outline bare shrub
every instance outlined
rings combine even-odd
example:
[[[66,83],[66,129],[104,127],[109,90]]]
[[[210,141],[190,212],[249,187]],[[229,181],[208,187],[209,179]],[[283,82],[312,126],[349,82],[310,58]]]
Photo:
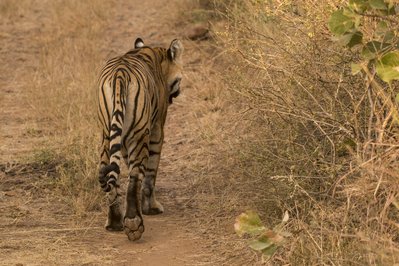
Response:
[[[216,45],[223,48],[216,62],[230,91],[236,92],[229,98],[224,95],[233,106],[224,109],[224,118],[219,120],[218,128],[223,128],[223,137],[219,143],[227,147],[223,154],[229,156],[229,162],[221,156],[216,156],[217,160],[223,161],[237,179],[238,191],[234,191],[235,207],[251,206],[261,211],[268,221],[273,224],[280,219],[284,210],[289,210],[292,218],[289,227],[294,236],[289,244],[274,258],[274,262],[308,265],[321,264],[379,264],[390,265],[398,262],[399,247],[398,212],[399,176],[397,172],[398,140],[397,121],[393,112],[397,105],[394,98],[398,92],[398,84],[394,83],[389,91],[387,86],[377,80],[367,80],[364,76],[351,76],[350,63],[357,59],[357,50],[347,51],[334,44],[327,26],[328,16],[342,1],[208,1],[204,6],[219,11],[219,20],[212,19],[214,32],[217,36]],[[235,123],[234,128],[222,125]]]

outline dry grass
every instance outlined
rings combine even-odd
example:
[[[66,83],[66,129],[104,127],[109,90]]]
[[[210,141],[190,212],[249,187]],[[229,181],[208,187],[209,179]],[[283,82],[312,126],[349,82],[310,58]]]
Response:
[[[46,1],[46,12],[42,18],[42,27],[39,34],[32,41],[40,46],[39,59],[37,70],[28,77],[32,81],[30,89],[30,103],[35,113],[35,117],[41,117],[49,128],[42,132],[47,135],[46,146],[37,152],[38,154],[51,153],[53,157],[45,159],[58,162],[57,171],[59,175],[57,187],[62,199],[69,205],[77,216],[87,216],[88,212],[100,209],[102,194],[96,193],[98,189],[97,177],[97,156],[98,138],[96,106],[95,100],[97,73],[104,60],[103,56],[104,36],[108,19],[112,14],[107,13],[112,1]],[[26,1],[27,6],[22,6],[12,0],[7,6],[7,13],[17,13],[35,5],[34,1]]]
[[[208,163],[202,162],[193,168],[200,174],[206,169],[207,173],[193,181],[200,194],[204,194],[204,212],[213,213],[213,217],[228,217],[247,208],[254,208],[260,211],[270,227],[280,220],[284,210],[290,210],[291,220],[288,228],[294,235],[271,263],[301,265],[329,264],[334,265],[392,265],[399,262],[398,200],[399,190],[399,176],[396,170],[398,166],[397,124],[392,123],[392,108],[398,108],[394,99],[399,90],[396,82],[390,92],[382,83],[369,89],[363,77],[351,75],[349,63],[356,60],[356,52],[345,51],[333,43],[327,26],[328,15],[341,1],[249,1],[245,2],[223,1],[197,1],[193,20],[210,19],[216,37],[215,42],[203,48],[210,57],[202,71],[206,78],[193,77],[199,92],[197,100],[206,99],[201,109],[195,110],[201,139],[205,148],[199,155],[208,158]],[[215,219],[204,221],[212,227],[216,221],[220,230],[229,223]],[[225,256],[225,264],[237,262],[235,257]],[[242,246],[235,247],[230,237],[231,247],[237,252]],[[200,7],[207,8],[202,13]]]

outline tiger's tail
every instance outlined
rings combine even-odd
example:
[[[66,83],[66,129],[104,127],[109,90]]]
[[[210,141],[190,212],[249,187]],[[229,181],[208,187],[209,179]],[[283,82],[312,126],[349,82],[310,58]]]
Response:
[[[101,182],[101,186],[104,191],[107,192],[111,191],[113,187],[119,187],[118,177],[120,173],[120,164],[122,157],[121,147],[122,129],[124,120],[125,102],[125,90],[126,86],[125,81],[123,77],[123,73],[117,73],[114,81],[113,88],[113,108],[111,118],[109,133],[109,155],[110,157],[109,164],[105,166],[100,169],[100,181],[101,179],[105,182]]]

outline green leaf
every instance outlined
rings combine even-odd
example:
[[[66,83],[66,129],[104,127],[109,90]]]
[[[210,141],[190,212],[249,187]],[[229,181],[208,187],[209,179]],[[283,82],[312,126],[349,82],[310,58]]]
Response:
[[[381,64],[377,64],[376,70],[379,77],[384,81],[388,83],[389,83],[393,80],[399,80],[399,70],[391,67],[386,67]]]
[[[272,245],[274,244],[268,241],[266,241],[254,240],[249,243],[249,245],[250,247],[255,250],[258,251],[265,249],[271,246]]]
[[[354,23],[353,18],[344,15],[344,11],[342,9],[334,12],[331,16],[328,23],[328,28],[329,26],[330,31],[336,35],[342,35],[350,30],[354,29]]]
[[[349,0],[349,5],[356,5],[360,6],[358,5],[363,5],[367,4],[368,0]]]
[[[362,70],[362,66],[361,64],[351,63],[351,69],[352,75],[356,75],[357,74]]]
[[[271,246],[267,248],[262,251],[263,255],[267,257],[271,257],[276,251],[278,247],[274,245]]]
[[[395,38],[395,33],[392,31],[389,31],[385,32],[385,34],[383,38],[383,42],[385,43],[390,42],[394,39],[392,38]]]
[[[369,6],[368,4],[368,0],[350,0],[349,2],[349,6],[353,9],[360,13],[362,13],[366,11]]]
[[[347,46],[350,48],[354,47],[355,45],[362,44],[362,41],[363,35],[361,32],[357,31],[355,32],[348,33],[344,35],[343,35],[340,37],[336,38],[336,41],[343,46]]]
[[[378,36],[384,36],[388,30],[388,24],[384,21],[380,21],[377,25],[375,33]]]
[[[364,59],[366,59],[370,60],[375,58],[379,55],[378,54],[384,53],[382,52],[389,47],[391,47],[391,45],[387,43],[384,43],[376,41],[370,41],[372,42],[368,42],[363,48],[361,54]]]
[[[274,254],[277,249],[283,242],[284,238],[278,234],[270,230],[268,230],[256,240],[250,242],[249,246],[253,249],[258,251],[262,251],[262,254],[265,256],[270,257]]]
[[[382,0],[369,0],[369,3],[372,8],[380,10],[387,10],[388,7],[387,7],[386,3]]]
[[[252,236],[252,240],[248,243],[250,247],[254,250],[262,252],[263,256],[270,257],[274,254],[278,247],[282,246],[286,242],[286,238],[292,235],[287,232],[282,231],[282,227],[289,219],[289,215],[287,211],[283,214],[282,222],[278,225],[272,230],[268,230],[263,226],[259,217],[254,211],[248,211],[241,214],[236,218],[236,222],[234,226],[236,231],[238,235],[248,234]]]
[[[244,213],[243,213],[236,218],[236,222],[234,225],[235,230],[238,235],[241,236],[245,234],[250,234],[248,235],[254,236],[258,235],[263,231],[266,229],[262,224],[262,223],[258,215],[253,211],[248,211]]]
[[[399,67],[399,51],[393,51],[384,55],[381,59],[381,63],[386,66],[397,67]]]
[[[357,15],[355,11],[354,13],[354,10],[349,7],[345,7],[341,10],[343,10],[343,14],[342,12],[343,15],[348,17],[352,19],[355,17],[359,16],[358,13]]]
[[[390,2],[388,7],[387,14],[388,15],[396,15],[396,11],[397,11],[393,3],[392,7]]]
[[[368,48],[371,52],[375,53],[378,52],[381,48],[382,43],[377,41],[371,41],[366,44],[367,50]]]
[[[396,12],[395,8],[392,8],[388,9],[384,9],[384,10],[382,9],[376,10],[378,15],[382,16],[386,16],[395,15],[396,13]]]
[[[384,81],[389,83],[393,80],[399,80],[399,51],[393,51],[384,55],[377,63],[376,71],[377,71],[378,76]]]
[[[363,34],[359,31],[355,31],[357,32],[352,33],[352,35],[348,44],[346,45],[350,48],[351,48],[356,45],[361,44],[362,44]]]
[[[365,46],[364,46],[361,52],[361,55],[363,59],[370,60],[374,59],[376,56],[376,54],[371,51]]]

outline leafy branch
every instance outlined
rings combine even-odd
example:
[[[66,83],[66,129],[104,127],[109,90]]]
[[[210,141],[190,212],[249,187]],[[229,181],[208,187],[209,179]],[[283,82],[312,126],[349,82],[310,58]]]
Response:
[[[360,55],[361,61],[352,64],[352,73],[357,74],[366,68],[375,68],[377,75],[385,82],[390,83],[394,80],[399,80],[399,51],[398,26],[397,13],[399,9],[397,1],[393,0],[383,1],[385,0],[350,0],[348,5],[334,12],[331,16],[328,24],[330,31],[335,35],[334,39],[340,44],[349,48],[360,47]],[[371,27],[372,32],[368,32]]]
[[[236,222],[234,226],[236,233],[241,237],[246,235],[250,237],[250,240],[248,244],[253,250],[262,252],[263,258],[267,259],[271,258],[278,248],[284,244],[287,237],[291,235],[290,233],[283,231],[284,226],[289,219],[288,212],[285,212],[284,216],[281,223],[276,226],[271,230],[266,228],[262,223],[257,213],[253,211],[247,211],[243,213],[236,218]]]

